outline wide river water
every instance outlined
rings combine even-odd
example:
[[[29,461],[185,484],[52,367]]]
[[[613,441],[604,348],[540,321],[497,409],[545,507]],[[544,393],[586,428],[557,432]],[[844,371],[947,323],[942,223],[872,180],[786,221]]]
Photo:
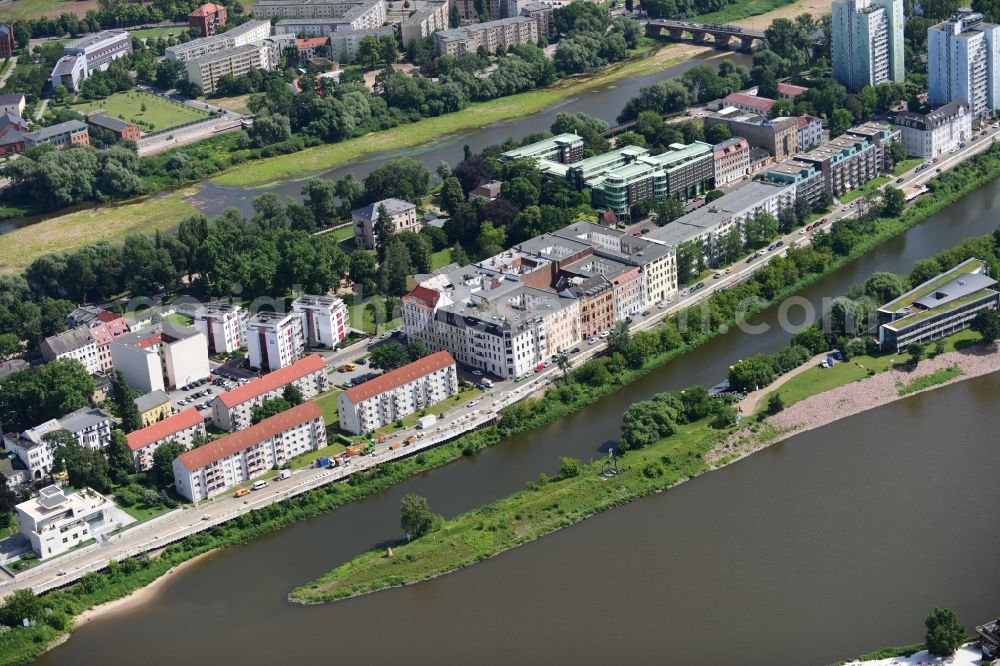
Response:
[[[605,664],[614,660],[690,664],[822,664],[887,645],[917,642],[922,638],[922,618],[933,606],[951,606],[970,627],[1000,614],[1000,514],[996,510],[1000,375],[985,377],[915,397],[798,436],[739,463],[667,492],[610,512],[459,573],[416,586],[331,605],[304,607],[287,602],[286,593],[362,551],[399,538],[398,499],[410,491],[426,496],[435,510],[449,516],[511,493],[542,472],[554,473],[561,455],[594,458],[615,441],[626,406],[661,391],[720,381],[733,360],[784,345],[791,333],[777,329],[774,308],[752,319],[771,330],[752,336],[735,329],[572,416],[405,483],[389,491],[239,547],[216,553],[169,580],[150,604],[89,623],[38,662],[42,664],[262,664],[352,662]],[[916,260],[997,227],[1000,183],[994,183],[801,292],[815,306],[878,270],[907,272]]]

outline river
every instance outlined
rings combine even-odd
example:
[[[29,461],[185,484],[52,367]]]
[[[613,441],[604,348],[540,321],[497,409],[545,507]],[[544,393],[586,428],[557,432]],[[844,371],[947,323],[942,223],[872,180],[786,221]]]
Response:
[[[509,494],[543,471],[554,473],[561,455],[593,458],[615,441],[626,406],[664,390],[717,382],[736,358],[781,347],[791,334],[775,329],[752,337],[735,329],[570,417],[409,481],[392,490],[205,559],[168,581],[152,604],[91,622],[39,661],[46,665],[109,664],[141,657],[146,666],[187,661],[248,664],[319,663],[338,658],[380,664],[397,657],[421,663],[477,661],[481,663],[546,662],[606,663],[615,657],[697,664],[740,661],[774,664],[824,663],[889,644],[920,641],[922,616],[936,605],[952,606],[969,625],[1000,614],[1000,572],[995,565],[1000,546],[1000,515],[995,510],[1000,376],[977,379],[894,404],[794,438],[749,459],[671,491],[624,507],[455,575],[409,588],[327,606],[301,607],[284,600],[290,590],[363,551],[398,538],[398,500],[409,491],[426,496],[435,510],[449,516]],[[875,270],[908,271],[916,260],[995,228],[1000,202],[1000,181],[981,190],[803,291],[810,303],[839,294]],[[754,323],[775,324],[775,308],[754,317]]]

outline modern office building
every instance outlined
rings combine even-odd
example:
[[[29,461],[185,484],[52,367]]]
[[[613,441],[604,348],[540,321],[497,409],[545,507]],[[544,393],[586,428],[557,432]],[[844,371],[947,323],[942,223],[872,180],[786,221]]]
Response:
[[[159,390],[180,388],[210,376],[206,335],[190,327],[164,323],[121,336],[110,343],[113,368],[122,371],[129,386],[143,393]]]
[[[419,8],[411,15],[402,21],[400,28],[403,47],[408,47],[412,42],[422,40],[441,30],[449,29],[449,3],[444,0],[429,0],[424,6]]]
[[[902,83],[905,78],[903,29],[904,23],[903,0],[835,0],[832,4],[831,35],[831,51],[834,78],[850,90],[855,91],[864,87],[886,82]]]
[[[897,114],[895,122],[900,131],[902,143],[908,155],[926,158],[936,157],[957,148],[962,143],[970,140],[973,135],[973,115],[967,102],[959,100],[944,105],[925,114],[915,112],[903,111]]]
[[[794,158],[790,158],[772,166],[766,172],[765,179],[780,184],[790,184],[795,187],[796,199],[803,199],[813,208],[817,207],[824,196],[824,180],[823,173],[815,163],[801,161]]]
[[[235,486],[258,477],[298,456],[323,447],[327,445],[326,428],[321,411],[315,402],[308,401],[277,414],[247,428],[181,454],[173,462],[176,490],[182,496],[192,501],[204,500],[226,492]]]
[[[338,395],[338,411],[340,428],[356,434],[365,434],[440,402],[458,393],[458,382],[455,359],[446,351],[440,351],[350,388]]]
[[[942,274],[925,282],[880,308],[878,312],[879,323],[878,336],[880,346],[883,350],[897,352],[905,350],[911,343],[918,342],[925,343],[961,331],[969,326],[978,311],[986,309],[997,309],[1000,304],[1000,292],[996,290],[997,281],[986,274],[987,266],[984,261],[970,258]]]
[[[303,318],[296,312],[287,313],[267,311],[260,311],[250,318],[247,327],[248,358],[251,368],[273,371],[290,365],[301,358],[305,352],[305,340],[303,326]]]
[[[79,84],[94,72],[106,70],[113,60],[126,56],[132,52],[131,36],[126,30],[106,30],[65,43],[63,50],[65,54],[56,64],[50,76],[52,86],[64,85],[72,91],[78,90]]]
[[[253,409],[268,400],[281,396],[286,386],[293,386],[300,391],[304,399],[308,400],[327,390],[328,384],[326,367],[321,357],[315,354],[309,354],[297,362],[218,395],[212,401],[213,422],[217,427],[231,431],[245,428],[250,425]]]
[[[929,28],[927,33],[928,69],[928,101],[932,106],[941,105],[956,101],[964,101],[968,103],[974,116],[985,116],[1000,108],[1000,26],[984,22],[982,14],[968,9],[959,9],[950,19]]]
[[[583,158],[584,143],[582,137],[571,133],[567,133],[558,135],[505,152],[501,154],[501,159],[505,161],[520,159],[534,159],[563,164],[571,164],[579,161]]]
[[[422,221],[417,217],[415,205],[405,200],[391,198],[376,202],[352,211],[352,220],[354,227],[355,246],[365,249],[376,249],[376,240],[374,230],[381,208],[385,209],[393,225],[393,236],[407,231],[418,232]]]
[[[701,242],[706,260],[713,264],[721,252],[723,239],[735,228],[739,230],[741,239],[745,239],[745,222],[761,214],[769,214],[775,217],[785,208],[794,206],[796,197],[795,187],[791,185],[753,181],[691,212],[664,226],[652,230],[649,236],[673,247],[689,242]]]
[[[110,527],[112,502],[88,487],[75,492],[66,491],[55,485],[41,488],[38,496],[15,506],[19,533],[29,542],[34,553],[43,560],[66,552],[94,538],[95,531]]]
[[[750,151],[749,143],[743,137],[733,137],[713,147],[714,175],[714,187],[719,188],[747,177],[750,173],[749,155]]]
[[[871,122],[850,129],[843,135],[827,141],[810,151],[795,156],[795,161],[813,165],[822,174],[824,190],[835,197],[849,190],[856,188],[885,173],[890,172],[893,165],[890,148],[891,142],[900,140],[900,131],[892,128],[887,123]]]
[[[302,319],[306,344],[311,347],[321,347],[333,348],[348,335],[347,306],[341,298],[333,296],[317,295],[303,295],[292,301],[292,311],[298,314]]]
[[[202,37],[206,37],[214,35],[219,27],[225,26],[227,19],[227,8],[222,5],[212,3],[208,3],[198,7],[188,14],[188,21],[190,28],[199,32]]]
[[[253,20],[234,27],[224,32],[207,37],[198,38],[185,43],[168,47],[165,51],[165,57],[170,60],[185,61],[199,58],[223,51],[253,44],[260,44],[271,36],[271,23],[267,20]]]
[[[89,133],[86,124],[76,120],[72,120],[43,128],[32,132],[28,132],[23,135],[26,149],[44,144],[49,144],[61,149],[75,145],[86,146],[90,144]]]
[[[435,33],[435,45],[438,54],[456,56],[466,53],[475,53],[481,46],[493,55],[500,48],[506,49],[511,46],[528,43],[537,44],[539,39],[538,21],[525,15],[508,18],[465,26]]]
[[[213,303],[200,308],[195,312],[193,324],[194,328],[206,336],[209,354],[231,353],[237,351],[246,344],[246,337],[248,316],[246,311],[240,304],[222,303]]]
[[[705,125],[726,124],[730,129],[731,135],[745,138],[750,146],[767,150],[775,159],[779,161],[791,156],[798,150],[798,124],[796,118],[782,117],[769,120],[764,116],[744,112],[734,107],[725,107],[718,112],[705,117]]]
[[[137,471],[146,471],[152,467],[153,455],[157,448],[169,442],[174,442],[190,449],[195,438],[206,435],[204,420],[194,406],[128,434],[127,439]]]

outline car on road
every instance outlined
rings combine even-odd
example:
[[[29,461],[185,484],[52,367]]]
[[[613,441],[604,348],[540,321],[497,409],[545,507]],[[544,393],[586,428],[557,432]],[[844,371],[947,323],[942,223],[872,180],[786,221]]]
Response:
[[[705,287],[705,283],[703,282],[699,282],[699,283],[695,285],[692,289],[694,291],[701,289],[701,288]]]
[[[599,334],[599,338],[604,339],[608,337],[609,337],[610,333],[609,331],[604,331]]]
[[[642,228],[640,231],[641,234],[648,234],[650,231],[650,229],[648,228]]]
[[[747,258],[745,263],[749,264],[751,263],[757,258],[756,255],[752,255]],[[805,233],[804,230],[800,233]]]
[[[589,345],[593,345],[597,343],[598,342],[598,338],[594,337],[590,337],[587,341]]]
[[[662,310],[666,308],[667,306],[667,302],[662,300],[657,303],[657,308]]]
[[[481,402],[478,400],[473,400],[469,402],[467,406],[471,408],[476,406]]]
[[[245,496],[250,493],[250,488],[241,488],[234,492],[233,497],[237,498]]]
[[[733,271],[734,270],[732,266],[725,268],[725,273],[727,274],[731,274]]]
[[[904,182],[904,178],[901,177],[896,180],[896,184],[900,184]]]
[[[713,275],[713,279],[718,279],[722,278],[725,274],[725,272],[723,271],[718,271]]]
[[[814,229],[814,225],[811,225],[811,224],[806,227],[806,231],[809,232],[810,232]]]
[[[774,246],[777,248],[783,247],[784,243],[782,240],[779,240],[774,243]]]
[[[650,314],[650,310],[648,309],[641,311],[641,316],[647,316]]]
[[[250,489],[254,491],[261,490],[268,486],[268,481],[261,480],[253,483]]]
[[[473,375],[477,376],[481,376],[484,374],[482,370],[477,368],[472,371]]]

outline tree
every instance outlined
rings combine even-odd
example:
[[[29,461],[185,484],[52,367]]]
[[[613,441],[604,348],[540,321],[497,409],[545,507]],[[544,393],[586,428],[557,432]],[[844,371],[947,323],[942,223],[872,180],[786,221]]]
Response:
[[[112,396],[117,409],[118,415],[122,420],[122,427],[127,433],[142,428],[141,417],[135,399],[139,394],[127,386],[122,370],[116,370],[112,390]]]
[[[45,434],[43,438],[54,451],[54,456],[59,462],[59,466],[67,471],[70,485],[77,488],[89,487],[101,493],[109,491],[111,486],[109,463],[103,452],[99,450],[93,450],[80,446],[73,434],[65,430],[57,430]]]
[[[368,360],[370,367],[374,368],[381,369],[387,372],[403,366],[410,362],[406,349],[402,344],[392,341],[380,345],[370,350]]]
[[[258,148],[285,141],[291,137],[291,129],[289,117],[278,114],[271,114],[256,118],[248,134]]]
[[[111,440],[105,451],[108,460],[109,470],[112,480],[117,484],[121,484],[127,481],[128,476],[135,471],[134,462],[125,433],[121,430],[116,429],[111,432]]]
[[[784,409],[785,405],[779,393],[774,393],[769,398],[767,406],[767,412],[772,415],[776,414]]]
[[[377,254],[380,260],[384,259],[384,253],[386,245],[390,238],[394,237],[395,225],[385,205],[381,204],[378,208],[376,221],[373,227]]]
[[[765,359],[759,356],[756,356],[739,361],[729,368],[729,384],[733,390],[747,393],[770,384],[774,377],[774,370],[771,364]]]
[[[14,591],[8,596],[0,610],[0,622],[9,627],[15,627],[20,626],[23,619],[34,621],[44,618],[44,607],[39,597],[29,588]]]
[[[381,293],[389,295],[402,296],[407,293],[407,277],[412,274],[409,251],[405,244],[398,237],[394,237],[385,245],[384,258],[378,269],[378,282]]]
[[[290,384],[285,387],[282,394],[282,398],[288,402],[292,406],[296,406],[303,403],[304,399],[301,390],[297,387],[291,384]]]
[[[331,181],[324,179],[313,179],[302,188],[303,204],[311,211],[315,224],[324,227],[332,225],[339,217],[337,209],[335,185]]]
[[[277,397],[265,401],[252,410],[251,423],[256,424],[266,419],[292,408],[292,403],[283,397]]]
[[[413,494],[408,494],[401,499],[400,508],[400,526],[406,534],[408,540],[419,538],[438,528],[443,520],[440,516],[432,512],[426,498]]]
[[[970,328],[975,332],[979,333],[983,342],[992,343],[1000,338],[1000,311],[989,309],[983,309],[977,313],[970,324]]]
[[[174,485],[173,461],[186,450],[183,445],[173,441],[161,445],[154,451],[152,465],[150,471],[150,475],[154,483],[158,487],[170,487]]]
[[[910,356],[910,360],[913,366],[917,366],[925,353],[926,347],[925,343],[916,341],[910,343],[907,348],[907,350]]]
[[[563,373],[563,379],[568,382],[569,378],[569,371],[572,366],[571,360],[567,354],[564,353],[557,356],[557,366]]]
[[[580,475],[582,468],[581,462],[577,459],[572,457],[562,457],[560,460],[560,467],[559,478],[564,479],[574,478]]]
[[[13,355],[20,351],[21,345],[17,335],[13,333],[6,333],[0,334],[0,356],[8,357]]]
[[[713,144],[719,144],[733,137],[730,127],[724,123],[716,123],[705,128],[705,141]]]
[[[449,28],[452,29],[459,27],[461,23],[461,18],[457,3],[452,3],[449,12]]]
[[[834,138],[842,134],[854,124],[854,117],[849,110],[842,108],[837,108],[833,110],[830,123],[830,137]]]
[[[428,191],[430,180],[430,173],[424,165],[412,158],[405,157],[388,160],[379,167],[370,172],[364,180],[365,199],[372,202],[390,198],[400,198],[414,203]]]
[[[880,271],[872,274],[863,285],[863,293],[872,298],[877,304],[884,304],[896,299],[909,289],[909,285],[904,277],[888,272]]]
[[[463,191],[466,195],[480,185],[493,179],[493,169],[489,162],[481,155],[472,155],[460,162],[454,169],[452,174],[460,183]]]
[[[630,335],[630,330],[629,328],[630,320],[626,319],[621,321],[616,322],[608,337],[608,349],[613,352],[623,352],[629,343]]]
[[[43,365],[37,370],[27,370],[13,373],[0,384],[0,422],[4,427],[14,431],[19,431],[76,410],[89,405],[96,384],[82,364],[72,359],[60,359]]]
[[[457,177],[451,176],[444,179],[439,194],[439,202],[442,209],[450,214],[454,212],[459,204],[465,203],[466,197],[461,181]]]
[[[370,35],[362,38],[359,42],[355,57],[355,61],[363,68],[367,70],[376,69],[382,60],[382,52],[381,45],[378,38]]]
[[[362,250],[357,250],[351,254],[349,270],[349,277],[351,281],[360,286],[360,294],[356,290],[355,295],[361,298],[366,298],[374,294],[375,290],[375,285],[374,281],[376,277],[378,269],[375,259],[374,253]]]
[[[676,251],[676,256],[678,283],[680,285],[688,284],[695,274],[696,269],[699,262],[700,247],[698,243],[689,241],[680,244]]]
[[[898,217],[903,211],[905,204],[905,195],[902,190],[890,185],[886,187],[883,193],[882,198],[883,209],[882,210],[882,217]]]
[[[676,430],[677,408],[671,402],[674,398],[669,394],[660,394],[651,400],[634,403],[626,411],[623,417],[623,424],[619,444],[623,451],[639,449],[654,443],[662,438],[672,435]]]
[[[661,227],[683,216],[685,212],[685,206],[681,201],[673,197],[667,197],[661,202],[657,203],[655,210],[655,216],[654,221],[656,225]]]
[[[758,214],[752,218],[748,219],[745,223],[746,246],[750,249],[757,249],[765,246],[778,236],[779,230],[779,224],[777,219],[771,214],[765,212]]]
[[[965,631],[953,609],[935,608],[925,619],[926,634],[925,641],[928,651],[933,657],[951,657],[965,641]]]

